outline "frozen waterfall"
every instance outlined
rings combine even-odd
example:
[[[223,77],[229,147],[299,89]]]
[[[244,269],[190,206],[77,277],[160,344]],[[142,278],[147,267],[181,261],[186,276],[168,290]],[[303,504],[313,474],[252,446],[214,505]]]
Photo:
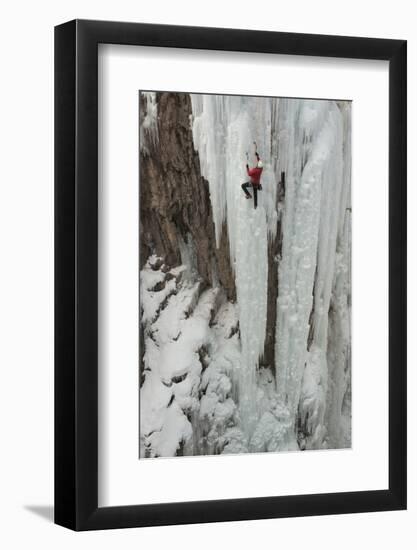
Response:
[[[267,304],[268,240],[275,237],[279,216],[283,236],[281,257],[278,263],[278,297],[277,302],[275,372],[277,397],[295,434],[298,420],[304,449],[322,445],[333,425],[340,424],[344,397],[349,380],[350,274],[350,103],[333,101],[205,95],[192,94],[194,145],[199,154],[202,174],[208,181],[218,244],[223,224],[227,223],[231,256],[236,276],[238,313],[241,338],[241,363],[238,375],[239,406],[242,428],[248,438],[252,436],[262,413],[258,405],[257,367],[264,350]],[[245,169],[246,151],[252,151],[255,140],[265,166],[262,178],[263,191],[259,193],[258,209],[254,210],[252,201],[245,201],[240,184],[248,179]],[[278,203],[277,187],[281,172],[285,172],[285,199],[283,207]],[[334,337],[328,346],[329,329]],[[332,441],[333,445],[340,446],[341,442]],[[337,379],[337,390],[333,391]]]
[[[286,171],[286,194],[282,225],[284,235],[282,257],[279,267],[279,286],[276,333],[276,381],[279,398],[288,406],[294,425],[298,412],[309,440],[307,444],[321,444],[326,435],[324,419],[328,394],[328,333],[330,301],[336,269],[348,272],[350,263],[350,248],[341,244],[346,227],[350,225],[349,197],[350,181],[350,129],[345,111],[350,108],[350,104],[340,105],[331,101],[306,101],[284,99],[280,101],[279,122],[287,130],[281,136],[278,153],[280,169]],[[343,289],[345,300],[345,311],[341,314],[349,326],[347,295],[351,289],[345,285]],[[345,367],[344,350],[337,360],[342,362],[338,369]],[[349,346],[349,339],[345,340],[344,346]]]
[[[199,153],[202,175],[208,180],[215,224],[217,244],[219,243],[223,222],[227,223],[232,263],[235,271],[241,340],[241,363],[238,375],[239,395],[239,404],[242,426],[247,437],[253,433],[258,419],[256,374],[258,362],[264,351],[267,304],[267,283],[268,271],[267,250],[268,236],[275,235],[277,224],[277,212],[275,207],[276,179],[269,157],[272,132],[271,126],[275,119],[276,100],[261,101],[252,97],[192,95],[194,121],[193,126],[194,145]],[[259,200],[258,209],[254,209],[253,202],[244,199],[241,184],[249,179],[245,168],[247,151],[251,152],[250,163],[254,162],[253,141],[257,142],[260,153],[268,152],[262,176],[263,191],[258,194]]]

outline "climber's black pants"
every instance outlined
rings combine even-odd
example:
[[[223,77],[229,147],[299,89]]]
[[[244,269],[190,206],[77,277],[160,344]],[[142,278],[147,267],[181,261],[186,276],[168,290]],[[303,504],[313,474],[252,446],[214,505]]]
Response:
[[[258,187],[256,184],[254,185],[250,182],[246,182],[241,185],[243,191],[245,192],[246,196],[251,197],[251,195],[249,191],[248,192],[248,187],[252,187],[253,188],[254,198],[254,207],[257,208],[257,197]]]

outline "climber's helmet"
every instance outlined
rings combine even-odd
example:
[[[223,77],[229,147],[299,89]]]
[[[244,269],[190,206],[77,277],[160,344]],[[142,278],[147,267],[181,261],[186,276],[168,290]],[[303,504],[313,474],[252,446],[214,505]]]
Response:
[[[261,160],[258,160],[257,165],[258,168],[263,168],[263,164]]]

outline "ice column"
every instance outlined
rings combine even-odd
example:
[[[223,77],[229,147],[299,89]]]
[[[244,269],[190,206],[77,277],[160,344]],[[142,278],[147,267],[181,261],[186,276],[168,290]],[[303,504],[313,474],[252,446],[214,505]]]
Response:
[[[285,210],[283,216],[283,240],[282,259],[279,266],[279,292],[277,306],[276,349],[276,374],[277,390],[281,401],[286,404],[295,424],[298,412],[303,416],[308,413],[312,431],[322,430],[327,390],[327,360],[328,314],[335,268],[336,242],[339,229],[339,220],[346,207],[346,193],[342,193],[343,183],[343,155],[344,133],[343,117],[336,102],[330,101],[289,100],[281,100],[279,113],[280,137],[279,150],[280,168],[286,172]]]
[[[202,175],[208,180],[216,232],[217,245],[219,244],[224,222],[227,226],[232,263],[236,276],[237,298],[242,351],[242,360],[238,375],[239,393],[239,410],[243,428],[249,437],[252,433],[257,422],[256,397],[256,369],[264,348],[267,305],[267,286],[268,266],[267,249],[268,235],[275,235],[277,216],[275,206],[276,178],[270,161],[271,139],[271,125],[278,100],[231,96],[192,95],[194,144],[199,153]],[[263,191],[258,193],[258,209],[254,209],[253,201],[246,200],[240,185],[249,179],[246,173],[246,152],[250,151],[250,165],[255,164],[253,141],[257,142],[259,152],[267,160],[262,177]]]

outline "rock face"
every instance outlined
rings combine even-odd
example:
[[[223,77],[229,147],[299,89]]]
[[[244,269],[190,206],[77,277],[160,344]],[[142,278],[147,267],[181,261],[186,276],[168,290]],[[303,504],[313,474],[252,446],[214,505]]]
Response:
[[[184,93],[172,93],[163,92],[155,94],[156,127],[141,135],[140,180],[140,267],[142,268],[151,254],[162,257],[169,268],[180,265],[185,254],[207,286],[215,286],[220,282],[229,300],[234,301],[236,296],[235,284],[230,262],[228,237],[226,227],[223,231],[219,249],[215,248],[214,226],[208,184],[201,175],[198,153],[194,150],[191,127],[192,110],[190,96]],[[141,121],[146,118],[149,108],[149,96],[141,93],[140,100]]]

